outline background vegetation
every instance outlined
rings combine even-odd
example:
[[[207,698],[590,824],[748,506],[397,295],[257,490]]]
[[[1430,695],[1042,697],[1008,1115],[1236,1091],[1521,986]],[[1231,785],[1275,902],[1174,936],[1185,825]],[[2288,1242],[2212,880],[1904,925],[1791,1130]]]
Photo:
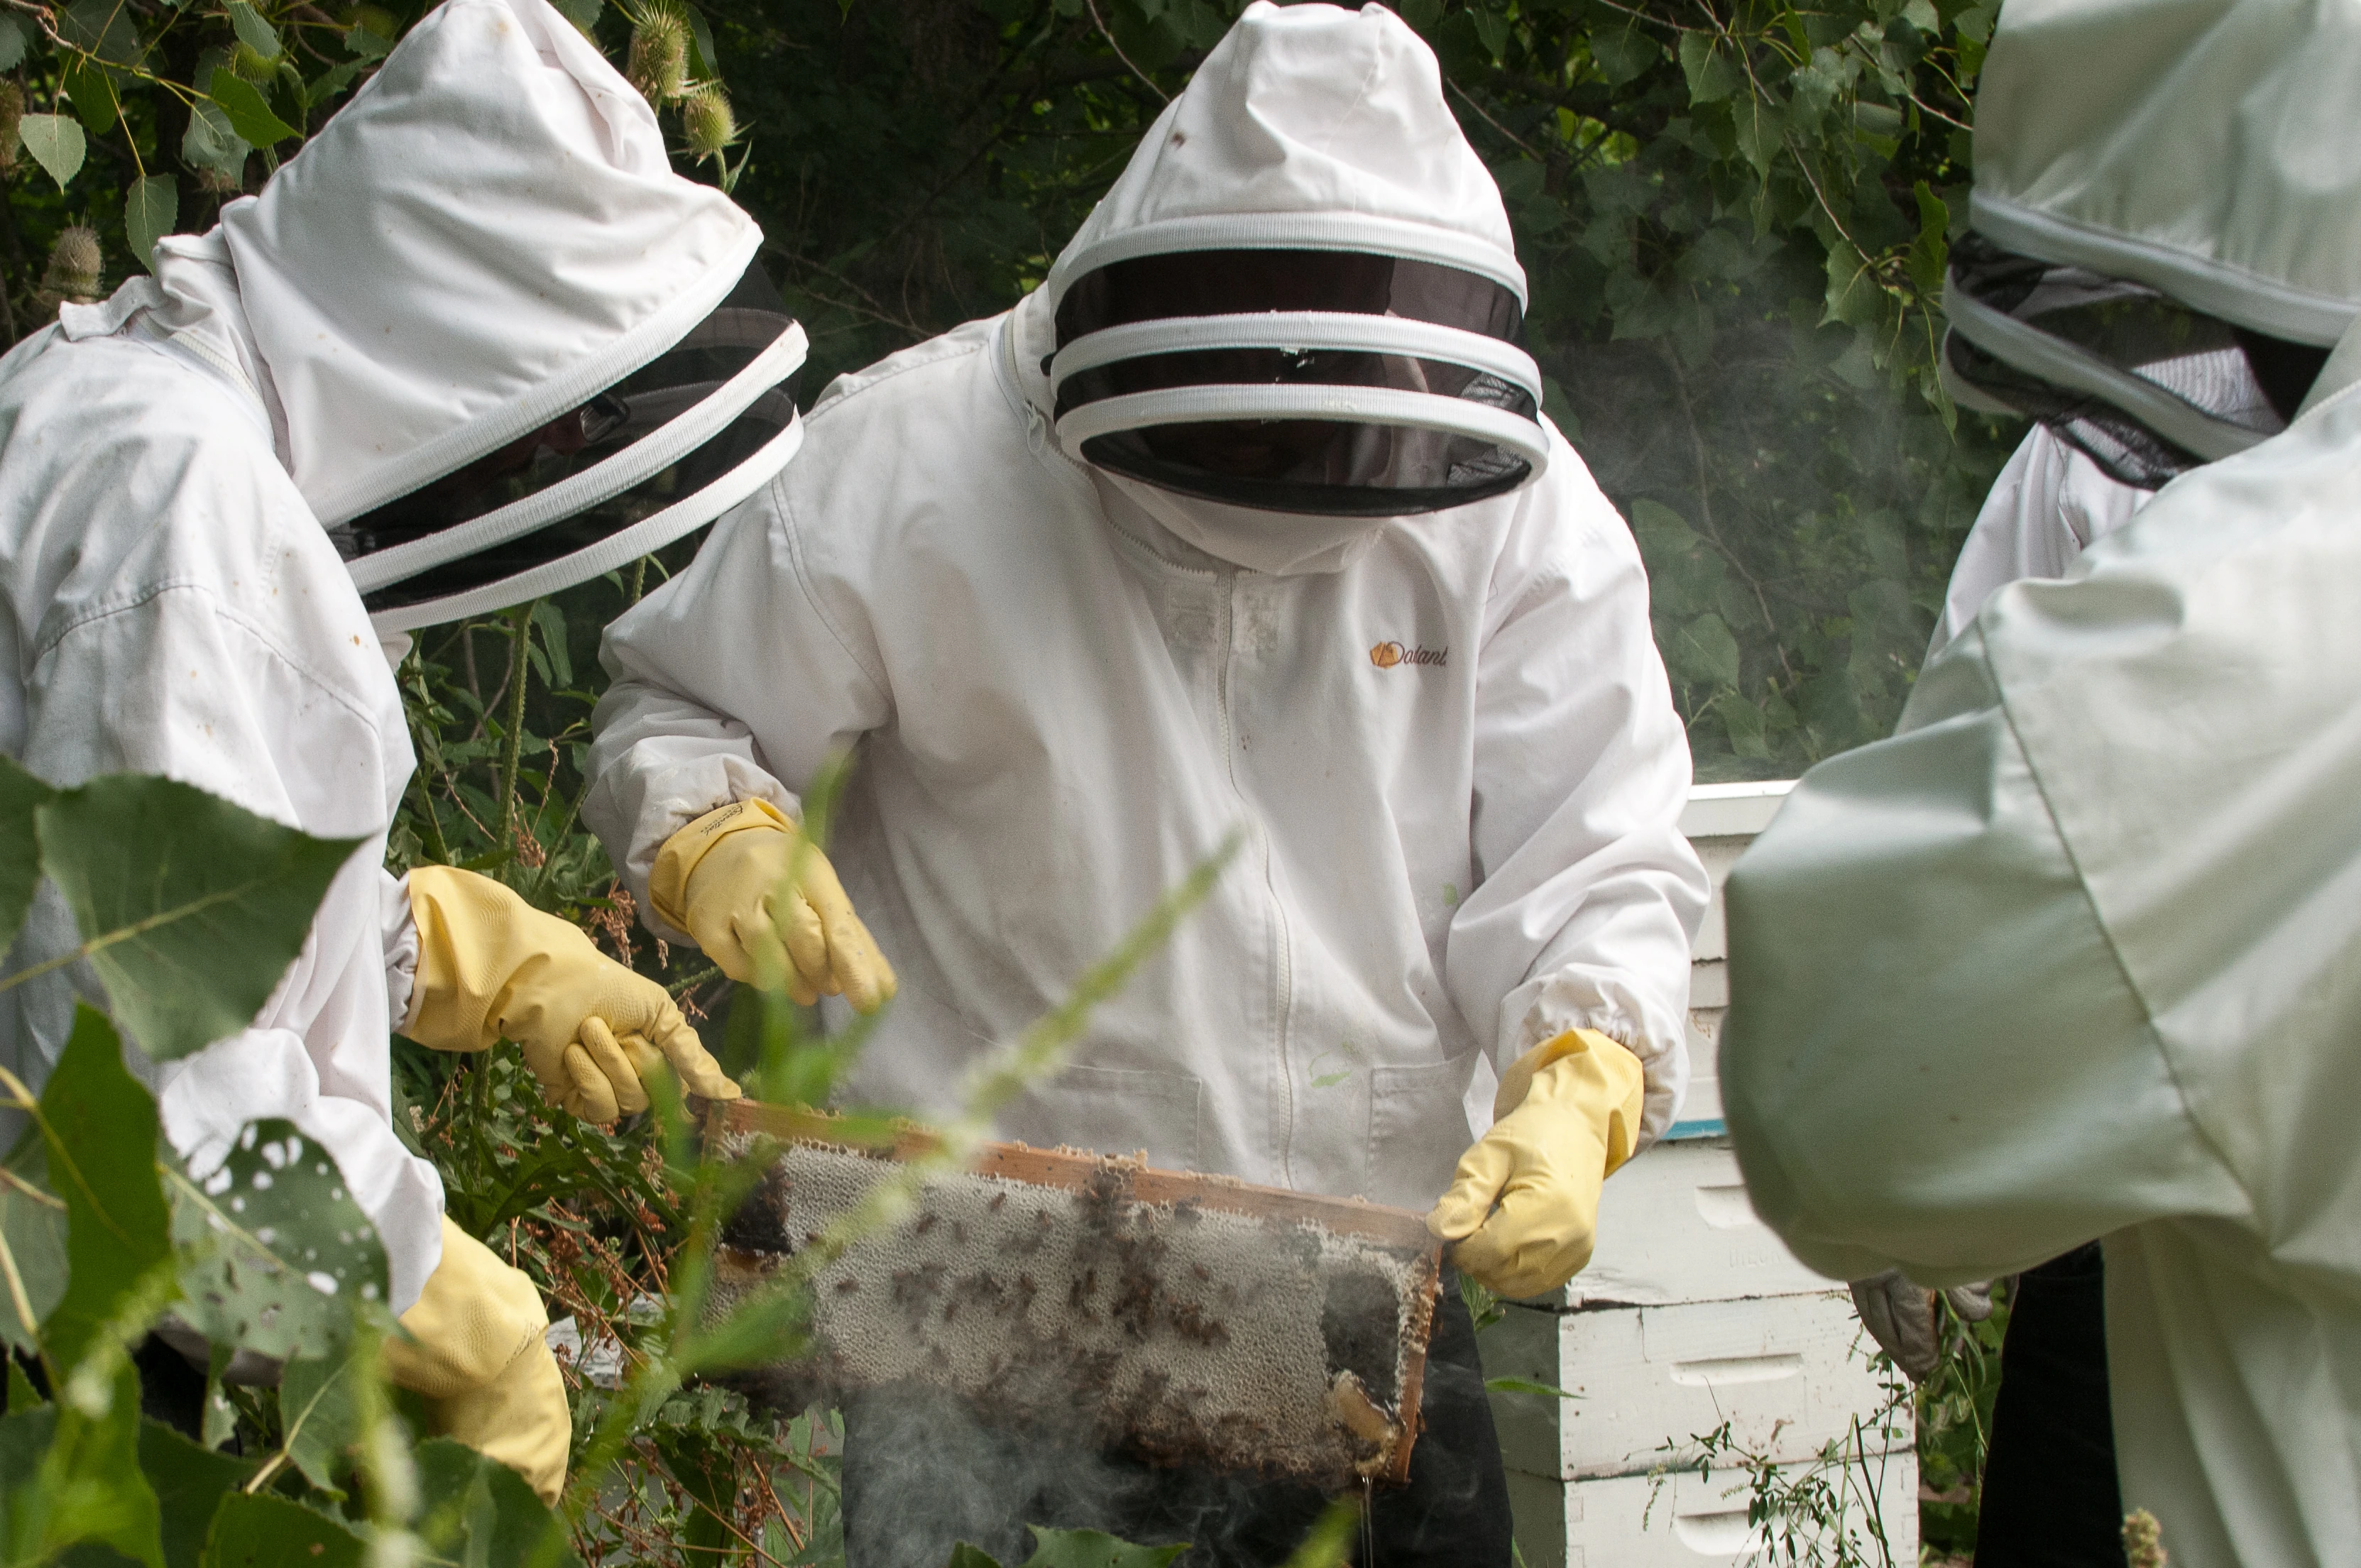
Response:
[[[1534,291],[1528,341],[1550,378],[1549,408],[1631,521],[1651,568],[1658,633],[1704,779],[1782,776],[1888,729],[1912,680],[1952,557],[2014,433],[1958,413],[1930,375],[1946,242],[1969,175],[1969,98],[1996,5],[1949,0],[1836,0],[1810,6],[1710,0],[1402,0],[1401,13],[1437,47],[1459,117],[1502,186]],[[766,260],[815,340],[805,388],[1014,299],[1037,280],[1147,126],[1236,14],[1231,0],[558,0],[661,104],[684,168],[730,187],[766,228]],[[422,10],[420,5],[226,0],[0,2],[0,326],[11,339],[137,273],[159,234],[199,230],[300,147]],[[779,1019],[729,999],[701,961],[648,940],[576,813],[598,628],[665,571],[659,560],[550,601],[427,635],[402,672],[422,766],[395,837],[394,860],[470,863],[580,922],[708,1018],[741,1067],[769,1040],[783,1089],[824,1083],[842,1047],[781,1037]],[[440,1058],[399,1047],[408,1130],[444,1167],[456,1216],[535,1274],[600,1365],[629,1375],[668,1344],[663,1305],[692,1214],[678,1175],[645,1126],[605,1135],[543,1107],[513,1059]],[[618,1392],[577,1370],[578,1431],[617,1431],[627,1460],[581,1513],[574,1541],[587,1561],[819,1562],[834,1549],[827,1431],[752,1420],[732,1396],[674,1386],[614,1423]],[[1920,1405],[1932,1481],[1928,1541],[1957,1551],[1969,1540],[1988,1376],[1979,1359]],[[273,1399],[240,1410],[258,1453],[287,1436]]]

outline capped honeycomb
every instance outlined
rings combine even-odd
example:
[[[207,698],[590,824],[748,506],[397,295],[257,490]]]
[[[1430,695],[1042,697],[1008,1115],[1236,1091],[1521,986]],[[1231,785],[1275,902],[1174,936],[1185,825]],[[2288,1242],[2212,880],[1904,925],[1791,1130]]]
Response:
[[[987,1144],[971,1171],[931,1178],[902,1221],[859,1239],[814,1275],[813,1345],[799,1360],[730,1378],[759,1404],[785,1413],[878,1386],[915,1382],[964,1397],[985,1420],[1093,1434],[1101,1446],[1149,1459],[1340,1488],[1364,1478],[1400,1480],[1407,1472],[1441,1260],[1420,1215],[1352,1201],[1307,1196],[1071,1151]],[[766,1136],[778,1151],[762,1185],[733,1220],[718,1262],[712,1310],[718,1313],[765,1285],[796,1252],[815,1245],[905,1158],[932,1144],[921,1132],[867,1141],[818,1113],[739,1102],[715,1109],[709,1133],[733,1156]]]

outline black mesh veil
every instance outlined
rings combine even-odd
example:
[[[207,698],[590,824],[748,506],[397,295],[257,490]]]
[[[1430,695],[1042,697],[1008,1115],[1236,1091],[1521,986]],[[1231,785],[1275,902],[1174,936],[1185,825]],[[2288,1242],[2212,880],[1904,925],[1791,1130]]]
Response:
[[[1522,312],[1517,296],[1500,283],[1447,265],[1391,256],[1328,250],[1238,249],[1159,254],[1113,262],[1079,277],[1058,300],[1057,352],[1049,362],[1060,433],[1094,466],[1178,493],[1267,510],[1342,516],[1416,513],[1465,504],[1521,486],[1544,461],[1536,371],[1519,345]]]
[[[801,355],[784,353],[801,335],[757,264],[751,267],[717,308],[672,347],[577,409],[459,470],[330,531],[374,615],[418,622],[422,609],[464,605],[506,581],[545,593],[552,568],[578,558],[590,576],[598,546],[703,492],[770,448],[796,420],[795,371]],[[578,506],[560,486],[583,494]],[[763,384],[743,383],[751,370]]]
[[[2180,473],[2266,439],[2286,428],[2330,350],[2272,337],[2196,311],[2143,285],[2006,251],[1972,231],[1952,247],[1947,300],[1952,325],[1944,348],[1943,371],[1958,394],[2040,420],[2122,483],[2155,489]]]

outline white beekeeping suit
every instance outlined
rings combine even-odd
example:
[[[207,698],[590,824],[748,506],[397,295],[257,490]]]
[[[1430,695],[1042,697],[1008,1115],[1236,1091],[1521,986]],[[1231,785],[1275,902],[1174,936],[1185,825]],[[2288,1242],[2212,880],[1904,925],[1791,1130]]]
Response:
[[[2154,1512],[2176,1564],[2277,1566],[2345,1562],[2361,1535],[2361,1404],[2352,1397],[2361,1341],[2361,1142],[2332,1111],[2356,1091],[2361,843],[2345,798],[2356,769],[2355,520],[2361,515],[2361,167],[2326,149],[2353,145],[2361,20],[2347,7],[2285,4],[2170,6],[2015,3],[1996,35],[1979,104],[1978,230],[2012,249],[1966,247],[1948,367],[2058,422],[2054,445],[2018,455],[2026,471],[2068,457],[2168,485],[2051,579],[1964,587],[1954,635],[1925,669],[1896,737],[1813,769],[1730,880],[1732,1009],[1722,1047],[1725,1101],[1755,1206],[1811,1265],[1852,1278],[1894,1266],[1929,1285],[2009,1274],[2103,1238],[2107,1358],[2122,1508]],[[2029,533],[2110,516],[2070,461]],[[2127,353],[2126,317],[2193,353]]]
[[[60,786],[118,770],[166,774],[310,833],[364,840],[324,899],[301,956],[249,1029],[154,1074],[166,1135],[200,1166],[252,1118],[286,1116],[332,1152],[388,1249],[392,1302],[435,1363],[395,1372],[432,1398],[461,1398],[503,1367],[485,1334],[523,1325],[518,1362],[548,1423],[505,1449],[507,1414],[449,1428],[518,1466],[552,1497],[566,1454],[564,1391],[539,1344],[540,1305],[530,1283],[444,1224],[437,1173],[404,1149],[390,1124],[389,1026],[454,1050],[516,1038],[555,1099],[607,1118],[639,1085],[620,1036],[662,1050],[695,1086],[710,1065],[658,987],[600,958],[584,937],[480,877],[429,867],[397,883],[379,865],[413,758],[379,633],[525,598],[598,572],[705,521],[775,472],[800,436],[776,388],[800,361],[802,335],[785,317],[749,308],[745,279],[761,235],[726,197],[672,173],[653,113],[588,41],[542,0],[451,0],[418,24],[368,83],[255,198],[230,203],[215,231],[161,241],[154,271],[19,345],[0,373],[0,749]],[[37,1086],[65,1041],[76,986],[62,973],[13,990],[0,1006],[0,1058]],[[71,915],[48,894],[10,960],[20,968],[74,944]],[[659,469],[696,505],[627,504]],[[437,1348],[434,1281],[465,1297]],[[701,382],[672,351],[705,355]]]
[[[1683,1089],[1687,945],[1708,888],[1676,826],[1689,776],[1687,748],[1649,630],[1644,575],[1629,532],[1536,406],[1538,376],[1492,325],[1520,313],[1523,281],[1495,188],[1444,108],[1431,54],[1389,13],[1257,5],[1161,121],[1038,291],[1016,306],[833,383],[807,417],[808,444],[777,483],[721,523],[694,565],[610,628],[587,817],[642,895],[663,845],[708,812],[752,797],[788,814],[825,758],[851,747],[855,766],[829,856],[901,983],[848,1089],[855,1100],[943,1110],[976,1053],[1030,1022],[1235,827],[1246,834],[1238,864],[1124,993],[1098,1008],[1075,1066],[1005,1111],[1000,1131],[1290,1187],[1425,1206],[1442,1190],[1470,1135],[1460,1101],[1480,1059],[1501,1067],[1565,1029],[1594,1027],[1627,1046],[1646,1069],[1642,1144],[1669,1125]],[[1202,451],[1141,433],[1212,413],[1369,420],[1279,477],[1207,467]],[[1359,287],[1377,290],[1367,314],[1244,316],[1241,301]],[[1361,382],[1321,381],[1320,348],[1367,351],[1342,362]]]
[[[1235,830],[1237,861],[1120,994],[1096,1007],[1072,1066],[1000,1112],[1001,1135],[1421,1208],[1461,1269],[1512,1297],[1553,1291],[1588,1259],[1601,1180],[1672,1122],[1683,1093],[1688,948],[1708,887],[1677,826],[1690,777],[1686,743],[1650,631],[1645,576],[1631,534],[1541,410],[1541,376],[1518,342],[1526,287],[1497,189],[1451,115],[1433,52],[1389,10],[1253,5],[1156,124],[1040,288],[1016,305],[834,383],[809,413],[807,447],[777,482],[720,522],[695,565],[610,627],[586,814],[666,936],[692,938],[735,976],[783,964],[790,987],[871,1010],[900,986],[845,1087],[851,1100],[939,1112],[957,1103],[964,1069],[1034,1019]],[[1021,1556],[1036,1492],[988,1478],[1023,1470],[1033,1439],[952,1441],[953,1419],[886,1392],[847,1413],[844,1517],[856,1568],[935,1568],[960,1538]],[[1507,1568],[1506,1482],[1466,1314],[1453,1293],[1439,1311],[1407,1486],[1380,1496],[1372,1524],[1397,1561]],[[1089,1485],[1097,1528],[1292,1540],[1283,1492],[1176,1469]],[[794,860],[799,793],[840,750],[854,764],[834,835],[799,901],[765,899]],[[1486,1064],[1500,1077],[1493,1124],[1472,1146],[1463,1097]]]
[[[2155,493],[2114,478],[2046,425],[2035,425],[1999,473],[1956,560],[1927,656],[1930,660],[1963,631],[1996,590],[2020,578],[2062,577],[2081,553],[2133,518]]]

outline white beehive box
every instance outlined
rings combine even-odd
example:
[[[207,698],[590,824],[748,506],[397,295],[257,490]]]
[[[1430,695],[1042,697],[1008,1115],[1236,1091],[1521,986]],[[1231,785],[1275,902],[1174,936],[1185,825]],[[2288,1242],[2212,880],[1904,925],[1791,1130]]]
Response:
[[[1906,1410],[1891,1429],[1872,1425],[1886,1402],[1846,1293],[1802,1266],[1752,1212],[1722,1120],[1717,1050],[1729,997],[1721,884],[1752,837],[1770,823],[1789,784],[1698,786],[1681,823],[1711,875],[1716,892],[1693,951],[1690,1095],[1669,1137],[1611,1178],[1602,1196],[1598,1248],[1591,1265],[1550,1307],[1516,1306],[1483,1337],[1488,1373],[1567,1389],[1576,1399],[1510,1392],[1494,1396],[1521,1552],[1530,1568],[1721,1568],[1751,1561],[1762,1543],[1748,1521],[1747,1472],[1727,1462],[1702,1476],[1696,1467],[1697,1440],[1725,1426],[1738,1448],[1784,1465],[1808,1465],[1828,1445],[1850,1441],[1866,1459],[1841,1477],[1863,1545],[1875,1511],[1896,1564],[1916,1562],[1916,1469]]]

